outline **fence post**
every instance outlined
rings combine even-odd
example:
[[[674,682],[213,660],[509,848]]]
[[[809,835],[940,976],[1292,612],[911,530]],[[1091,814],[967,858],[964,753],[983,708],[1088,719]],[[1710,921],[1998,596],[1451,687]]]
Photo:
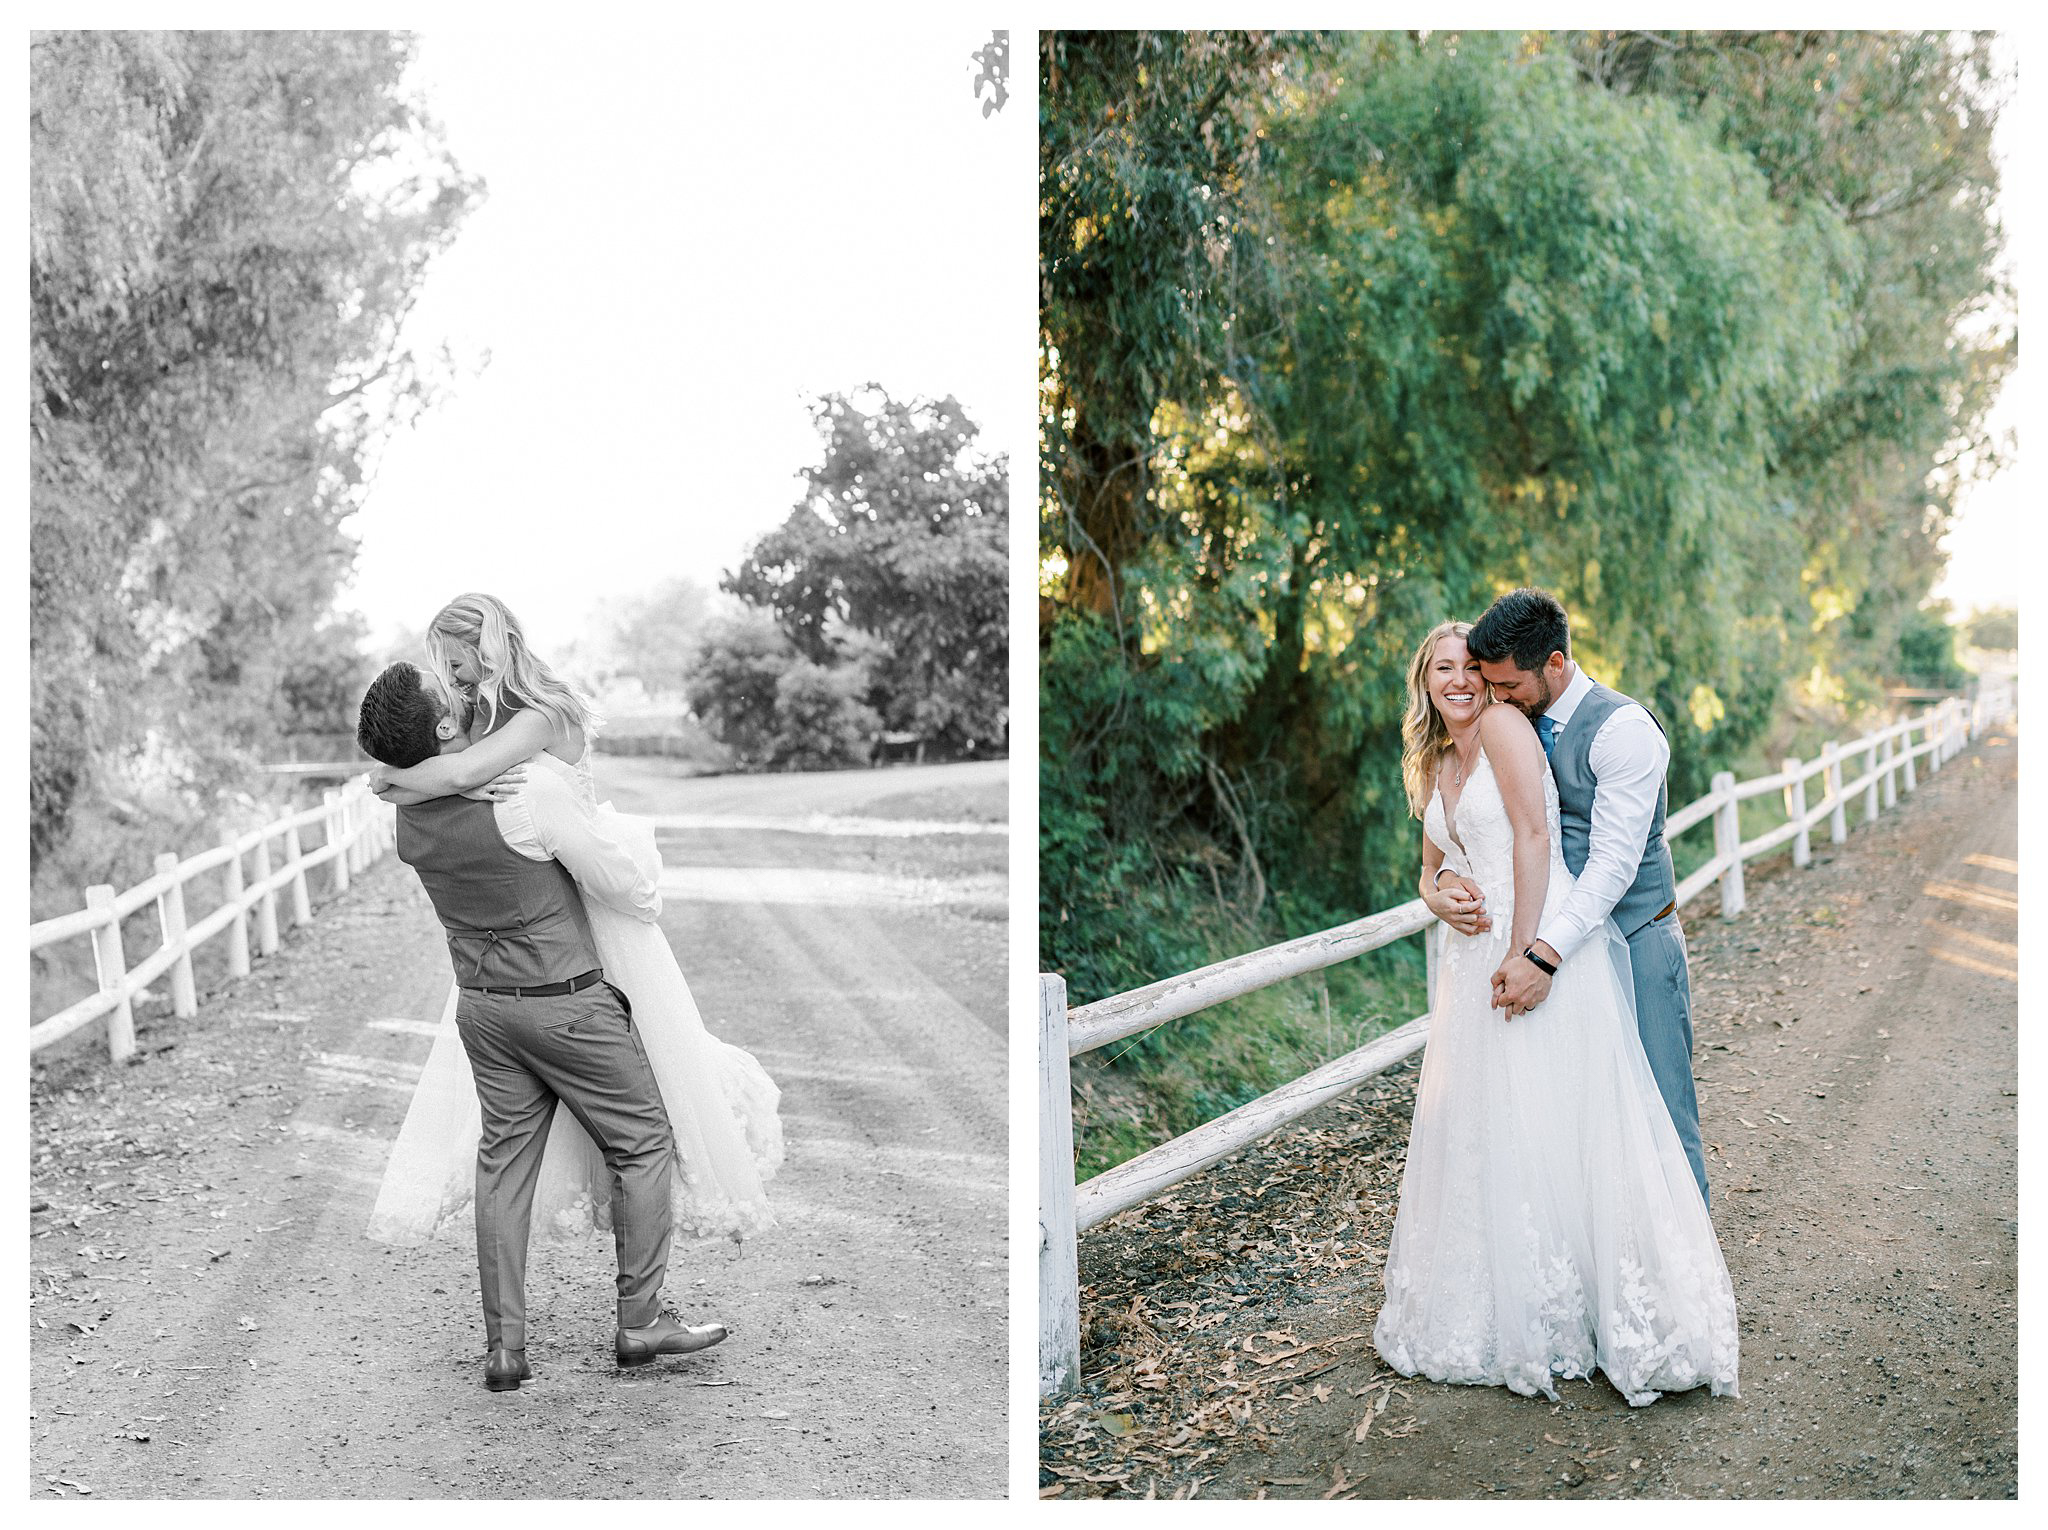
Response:
[[[86,888],[86,900],[88,909],[103,911],[109,916],[106,924],[94,930],[93,939],[99,990],[104,993],[120,991],[125,981],[126,969],[118,916],[113,913],[117,893],[111,885],[96,885]],[[124,1061],[136,1051],[131,999],[123,992],[108,1016],[108,1042],[111,1059],[116,1062]]]
[[[350,807],[351,833],[353,837],[351,851],[353,858],[352,872],[358,876],[367,871],[374,857],[373,830],[374,821],[366,794],[358,783],[352,783],[346,794]]]
[[[1040,1397],[1056,1396],[1071,1390],[1078,1381],[1080,1365],[1078,1269],[1066,984],[1057,974],[1039,974],[1039,1251],[1039,1319],[1038,1352]]]
[[[1714,812],[1714,833],[1717,859],[1726,859],[1726,864],[1720,878],[1721,914],[1724,919],[1732,919],[1741,912],[1745,904],[1739,816],[1739,804],[1733,796],[1735,779],[1731,771],[1722,771],[1712,776],[1711,789],[1721,799]]]
[[[1883,770],[1882,783],[1882,806],[1888,810],[1896,806],[1897,792],[1894,737],[1888,733],[1879,743],[1880,759]]]
[[[1903,758],[1903,790],[1909,793],[1917,788],[1917,776],[1912,737],[1913,729],[1921,725],[1916,722],[1901,735],[1900,741]]]
[[[275,953],[279,945],[276,890],[268,884],[273,871],[269,840],[267,836],[258,839],[255,849],[255,873],[258,883],[265,887],[257,903],[257,947],[260,954],[266,957]]]
[[[156,901],[164,949],[179,950],[184,946],[187,929],[182,881],[175,881]],[[189,949],[185,949],[175,958],[169,969],[174,1016],[188,1018],[197,1015],[196,995]],[[158,874],[176,874],[180,858],[173,852],[166,852],[156,857],[154,864]]]
[[[1879,759],[1879,746],[1875,741],[1866,746],[1864,770],[1869,779],[1865,794],[1865,823],[1876,821],[1880,811],[1880,793],[1877,775]]]
[[[338,894],[348,891],[350,869],[347,861],[352,850],[346,838],[346,811],[340,790],[336,788],[328,788],[323,791],[323,800],[327,815],[322,826],[327,843],[336,846],[336,853],[331,859],[333,893]]]
[[[290,884],[292,903],[292,917],[294,925],[308,924],[312,918],[298,825],[294,824],[285,831],[286,865],[294,872]]]
[[[1800,827],[1793,841],[1793,863],[1798,869],[1809,866],[1811,859],[1810,831],[1806,822],[1807,806],[1805,780],[1802,762],[1795,758],[1788,758],[1783,763],[1782,769],[1794,777],[1786,789],[1788,818],[1799,823]]]
[[[229,971],[232,978],[248,977],[251,969],[247,910],[240,908],[246,892],[241,853],[237,850],[226,864],[226,894],[228,903],[238,910],[227,926]]]
[[[1831,805],[1830,824],[1830,841],[1838,845],[1845,841],[1847,833],[1846,808],[1842,793],[1843,781],[1839,741],[1829,741],[1824,745],[1822,758],[1825,762],[1825,788]]]

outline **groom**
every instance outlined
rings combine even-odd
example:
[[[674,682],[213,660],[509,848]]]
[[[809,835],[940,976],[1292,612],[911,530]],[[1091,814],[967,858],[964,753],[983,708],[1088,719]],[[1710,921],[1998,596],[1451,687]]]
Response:
[[[623,993],[605,982],[579,890],[650,922],[658,917],[661,899],[651,879],[619,846],[592,832],[563,781],[544,769],[527,771],[520,795],[506,802],[451,796],[405,804],[398,795],[396,853],[417,872],[446,931],[459,989],[455,1022],[471,1064],[481,1109],[475,1204],[479,1268],[488,1350],[484,1384],[493,1391],[513,1390],[534,1374],[527,1362],[524,1278],[533,1195],[556,1105],[565,1104],[599,1147],[612,1178],[617,1267],[616,1357],[622,1366],[702,1349],[727,1337],[722,1324],[688,1326],[659,1304],[671,1238],[672,1130]],[[454,703],[434,676],[400,661],[373,680],[360,705],[358,740],[368,755],[399,769],[467,746]]]
[[[1641,704],[1594,682],[1571,661],[1568,618],[1561,604],[1545,591],[1525,587],[1500,596],[1473,626],[1465,641],[1495,699],[1514,705],[1534,720],[1558,790],[1563,858],[1576,884],[1525,952],[1511,953],[1494,975],[1495,1004],[1513,1016],[1542,1003],[1558,965],[1611,914],[1629,945],[1639,1033],[1653,1073],[1702,1194],[1708,1198],[1692,1069],[1691,999],[1684,938],[1676,915],[1674,871],[1664,835],[1669,748],[1660,725]]]

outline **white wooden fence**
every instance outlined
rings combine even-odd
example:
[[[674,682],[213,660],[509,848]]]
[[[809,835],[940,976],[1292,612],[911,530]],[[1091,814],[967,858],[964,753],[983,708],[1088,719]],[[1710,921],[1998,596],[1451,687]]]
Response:
[[[1041,1396],[1063,1394],[1079,1380],[1078,1234],[1245,1148],[1423,1048],[1427,1035],[1427,1013],[1280,1088],[1076,1185],[1071,1116],[1070,1058],[1292,977],[1329,967],[1408,936],[1425,934],[1429,993],[1434,998],[1438,924],[1419,898],[1361,919],[1069,1010],[1063,977],[1041,973],[1039,991],[1039,1383]],[[1680,907],[1718,880],[1723,918],[1734,918],[1744,908],[1743,864],[1790,842],[1795,866],[1810,865],[1812,831],[1826,819],[1831,842],[1843,842],[1858,798],[1866,822],[1916,787],[1921,762],[1932,772],[2016,706],[2012,680],[2002,679],[1844,744],[1830,742],[1813,761],[1787,760],[1776,774],[1739,784],[1729,771],[1715,775],[1709,794],[1667,815],[1667,839],[1711,819],[1715,853],[1676,888]],[[1784,823],[1745,842],[1740,836],[1739,803],[1781,792],[1786,814]]]
[[[333,891],[346,891],[351,877],[367,868],[393,845],[395,809],[368,792],[366,775],[326,791],[321,805],[278,820],[183,861],[168,852],[156,858],[156,875],[122,893],[105,884],[86,889],[86,909],[30,925],[29,950],[88,935],[94,946],[99,990],[29,1028],[31,1054],[106,1016],[110,1057],[121,1062],[135,1051],[132,1003],[136,994],[168,970],[174,1015],[184,1019],[198,1013],[191,955],[203,943],[226,931],[230,976],[245,977],[251,970],[250,920],[254,915],[256,955],[269,956],[279,947],[279,894],[288,896],[290,923],[303,926],[313,918],[307,872],[326,864]],[[154,900],[161,939],[158,948],[131,969],[123,946],[120,920]],[[197,923],[188,923],[185,888],[194,877],[225,867],[226,901]],[[301,833],[317,824],[324,832],[324,844],[308,853],[301,848]]]

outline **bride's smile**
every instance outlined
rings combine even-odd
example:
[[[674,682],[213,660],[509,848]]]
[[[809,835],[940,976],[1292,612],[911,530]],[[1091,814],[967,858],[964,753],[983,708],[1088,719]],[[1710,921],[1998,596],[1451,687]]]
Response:
[[[1485,683],[1479,674],[1478,661],[1470,656],[1463,637],[1451,632],[1439,640],[1431,664],[1427,682],[1430,696],[1448,726],[1456,729],[1476,718],[1485,703]]]

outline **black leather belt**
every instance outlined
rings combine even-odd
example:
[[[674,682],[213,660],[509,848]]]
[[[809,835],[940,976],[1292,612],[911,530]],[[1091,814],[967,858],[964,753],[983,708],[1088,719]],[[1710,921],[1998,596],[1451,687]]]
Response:
[[[519,997],[540,997],[573,994],[595,985],[603,980],[603,969],[593,969],[570,980],[528,987],[480,987],[472,990],[489,994]]]

